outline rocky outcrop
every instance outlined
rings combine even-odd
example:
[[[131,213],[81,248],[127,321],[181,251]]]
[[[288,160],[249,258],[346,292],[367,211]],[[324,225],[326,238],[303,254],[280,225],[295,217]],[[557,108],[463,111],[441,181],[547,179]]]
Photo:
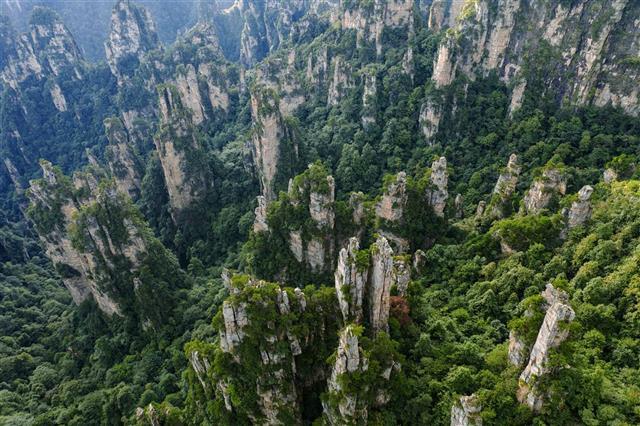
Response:
[[[222,308],[222,314],[224,326],[219,332],[220,338],[220,346],[223,351],[233,353],[235,349],[242,341],[245,335],[243,328],[249,324],[246,310],[248,305],[242,303],[234,304],[228,301],[224,301]]]
[[[118,190],[123,193],[127,194],[134,200],[140,196],[142,176],[143,171],[142,166],[135,152],[127,130],[121,120],[117,118],[108,118],[104,122],[107,137],[109,144],[105,149],[105,155],[109,169],[116,182]]]
[[[365,393],[368,389],[355,389],[356,393],[351,393],[348,389],[344,389],[342,383],[345,376],[364,373],[368,370],[368,361],[359,345],[359,340],[353,326],[349,325],[342,330],[339,337],[339,342],[336,357],[328,383],[328,392],[332,397],[323,402],[324,415],[330,425],[354,424],[361,422],[366,423],[368,415],[368,402],[359,397],[358,393]]]
[[[334,209],[335,193],[335,185],[333,177],[327,174],[323,167],[317,164],[312,164],[305,172],[290,181],[287,196],[287,201],[292,207],[301,209],[305,208],[308,213],[309,221],[302,225],[302,229],[289,231],[289,248],[298,262],[307,264],[314,273],[325,271],[333,264],[331,257],[333,253],[333,231],[335,224],[335,213]],[[306,236],[303,241],[303,233]]]
[[[335,15],[342,29],[356,30],[356,37],[358,47],[362,46],[366,43],[374,43],[378,57],[382,54],[383,44],[382,35],[385,28],[398,29],[400,28],[409,30],[413,28],[413,16],[414,0],[402,0],[382,1],[368,2],[370,3],[343,2],[343,8],[340,15]]]
[[[482,419],[479,413],[482,411],[482,407],[479,403],[478,398],[474,395],[469,396],[462,396],[457,403],[452,406],[451,413],[451,426],[482,426]]]
[[[556,197],[565,195],[566,191],[566,177],[560,169],[548,167],[543,170],[541,177],[534,180],[530,188],[524,198],[524,207],[527,214],[536,214],[549,207]]]
[[[422,105],[419,118],[420,127],[427,143],[431,144],[438,130],[441,117],[440,110],[438,103],[430,100]]]
[[[605,184],[610,184],[618,179],[618,173],[614,170],[610,168],[607,168],[603,173],[603,180]]]
[[[200,95],[200,90],[195,68],[192,64],[187,64],[184,68],[182,72],[178,72],[175,85],[179,92],[182,104],[191,110],[191,113],[193,124],[198,125],[205,119],[205,113],[202,99]]]
[[[359,243],[357,238],[350,238],[348,247],[340,249],[336,270],[334,276],[336,293],[341,312],[345,323],[353,322],[358,324],[362,322],[363,316],[363,305],[368,275],[368,264],[364,265],[358,265],[358,259]]]
[[[154,141],[162,167],[174,221],[179,221],[180,212],[187,208],[204,193],[211,182],[207,182],[206,175],[206,170],[195,165],[202,165],[206,155],[202,151],[193,126],[190,112],[183,107],[178,91],[173,85],[161,85],[158,90],[161,121],[159,130],[154,137]],[[197,163],[193,160],[199,155]]]
[[[508,207],[511,200],[516,190],[518,179],[521,171],[521,167],[519,164],[517,154],[511,154],[508,161],[506,168],[501,171],[493,191],[492,199],[490,203],[491,212],[491,216],[495,218],[501,218],[505,217],[509,214]]]
[[[325,229],[323,228],[333,229],[335,220],[334,204],[335,200],[335,183],[332,176],[326,176],[326,185],[318,188],[312,188],[309,194],[309,214],[318,229]]]
[[[364,84],[362,99],[362,107],[363,105],[361,121],[364,128],[366,128],[375,122],[376,118],[376,107],[375,109],[377,90],[377,77],[374,71],[369,71],[363,76]]]
[[[519,379],[518,399],[521,403],[526,404],[534,411],[540,411],[544,400],[544,391],[536,385],[536,381],[542,376],[548,373],[547,365],[551,351],[559,346],[565,341],[569,334],[566,324],[572,321],[576,315],[573,310],[568,304],[568,296],[564,291],[556,289],[551,284],[547,284],[545,291],[542,293],[547,305],[546,313],[534,345],[531,350],[528,363]]]
[[[461,5],[455,24],[450,21],[445,23],[449,6],[444,2],[434,1],[431,10],[430,26],[436,30],[451,25],[452,31],[448,32],[440,46],[434,66],[433,80],[437,88],[448,85],[461,73],[472,79],[496,71],[504,82],[518,81],[513,85],[511,111],[521,104],[527,84],[526,57],[542,47],[540,37],[550,46],[551,59],[535,66],[549,68],[546,72],[549,84],[554,80],[553,88],[564,94],[563,102],[568,103],[603,105],[611,104],[620,106],[633,115],[640,112],[637,87],[638,69],[631,60],[626,61],[619,58],[637,56],[640,51],[640,37],[634,29],[640,16],[640,7],[635,1],[617,0],[602,5],[596,0],[583,0],[567,5],[559,1],[532,4],[518,0],[482,0],[473,2],[446,2]]]
[[[572,203],[567,215],[567,228],[570,229],[582,225],[590,218],[592,209],[590,199],[594,189],[589,185],[585,185],[578,193],[578,199]]]
[[[315,333],[321,333],[321,329],[308,331],[303,335],[296,325],[305,315],[314,316],[319,312],[319,307],[308,305],[303,292],[298,289],[285,289],[275,284],[240,276],[232,279],[236,289],[223,304],[219,320],[219,348],[214,348],[210,356],[219,357],[217,362],[222,362],[226,366],[217,370],[221,373],[210,375],[204,380],[203,389],[212,389],[224,404],[221,408],[260,424],[281,424],[285,418],[296,424],[300,422],[299,387],[305,386],[297,381],[298,367],[298,357],[313,344]],[[214,358],[207,361],[198,358],[198,365],[193,365],[194,352],[199,350],[197,346],[188,349],[192,368],[197,375],[198,369],[208,371],[207,365],[212,365]],[[235,396],[240,392],[245,396],[250,395],[256,399],[256,406],[239,403]],[[239,377],[236,371],[242,371],[244,365],[256,365],[258,369],[246,372],[252,378],[248,383],[245,376]],[[320,379],[324,378],[320,369]]]
[[[256,167],[261,186],[262,195],[269,201],[276,199],[275,184],[275,179],[284,143],[292,141],[279,109],[277,98],[274,92],[270,90],[261,90],[252,92],[251,101],[251,108],[253,125],[252,142],[253,159]]]
[[[428,26],[432,31],[436,32],[446,28],[454,27],[457,19],[465,2],[458,1],[438,0],[433,0],[428,10]]]
[[[353,78],[353,71],[350,64],[341,56],[335,56],[332,60],[333,75],[328,90],[328,95],[327,104],[330,106],[338,105],[341,99],[349,90],[354,88],[355,84]]]
[[[428,204],[432,209],[436,216],[443,217],[446,206],[446,202],[448,198],[448,179],[447,162],[445,157],[441,157],[432,163],[430,179],[431,186],[426,191],[426,199]]]
[[[388,324],[390,304],[390,293],[391,287],[395,282],[393,251],[387,240],[383,237],[379,237],[370,249],[371,261],[369,285],[368,293],[369,315],[369,323],[371,331],[374,335],[381,331],[388,332]]]
[[[297,109],[304,103],[306,99],[304,87],[304,82],[300,79],[298,71],[296,67],[296,50],[292,48],[286,51],[282,51],[270,57],[259,64],[255,70],[255,82],[256,86],[274,91],[278,94],[279,100],[278,107],[281,114],[286,117],[294,114]]]
[[[261,232],[269,232],[269,227],[267,221],[267,202],[265,197],[261,196],[257,196],[257,206],[254,211],[255,219],[254,218],[253,231],[254,233]]]
[[[406,296],[406,294],[411,278],[411,266],[408,262],[408,260],[403,257],[395,257],[394,260],[394,268],[395,284],[398,295],[402,297]]]
[[[375,211],[378,218],[391,222],[396,222],[402,219],[405,205],[407,201],[406,186],[406,172],[399,172],[396,176],[394,181],[388,184],[380,201],[376,204]]]
[[[158,47],[159,41],[154,24],[149,13],[145,8],[138,6],[127,0],[119,0],[114,7],[111,17],[111,25],[109,37],[105,44],[105,50],[106,58],[112,73],[117,79],[120,86],[132,77],[144,54]]]
[[[155,326],[160,325],[167,313],[165,309],[171,309],[174,298],[170,292],[182,285],[182,277],[175,258],[155,239],[128,197],[107,181],[100,182],[106,175],[91,165],[86,171],[75,173],[72,180],[66,177],[49,163],[42,161],[43,179],[32,181],[28,194],[31,204],[29,215],[33,221],[47,254],[61,275],[76,304],[93,297],[99,308],[108,315],[137,315],[140,320]],[[167,273],[149,269],[158,269],[150,263],[156,261],[171,271]],[[165,288],[156,288],[160,280],[165,283]]]
[[[515,330],[511,330],[509,334],[508,353],[508,359],[511,364],[517,367],[523,367],[528,358],[529,353],[529,349],[524,341],[518,334]]]
[[[57,77],[64,75],[72,79],[81,79],[83,71],[82,56],[76,43],[67,28],[56,13],[48,8],[36,6],[33,10],[28,33],[16,35],[7,17],[0,18],[0,35],[3,39],[2,46],[2,60],[0,60],[0,80],[9,87],[19,92],[22,84],[31,78],[36,80],[49,79],[48,90],[55,108],[62,112],[67,111],[69,102],[57,81]]]

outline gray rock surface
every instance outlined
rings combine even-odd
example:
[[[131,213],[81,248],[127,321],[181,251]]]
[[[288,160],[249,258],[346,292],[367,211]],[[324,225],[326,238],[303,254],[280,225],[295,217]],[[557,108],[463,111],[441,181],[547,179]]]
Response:
[[[543,391],[536,386],[536,379],[548,373],[547,365],[551,351],[559,346],[565,341],[569,334],[566,324],[572,321],[576,315],[573,310],[568,304],[568,296],[564,291],[556,289],[548,283],[543,295],[548,307],[534,346],[532,347],[528,363],[519,379],[518,399],[521,403],[526,404],[534,411],[539,411],[542,407],[544,400]]]

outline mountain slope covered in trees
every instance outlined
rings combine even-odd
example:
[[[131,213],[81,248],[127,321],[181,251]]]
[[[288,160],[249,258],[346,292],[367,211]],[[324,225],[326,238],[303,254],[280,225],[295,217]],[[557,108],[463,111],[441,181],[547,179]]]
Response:
[[[170,29],[142,6],[128,0],[114,3],[100,60],[84,55],[73,25],[50,8],[34,7],[26,33],[1,16],[0,250],[0,423],[10,425],[189,424],[449,424],[457,426],[488,424],[640,424],[640,229],[639,122],[640,5],[633,1],[418,0],[237,2],[220,7],[199,3],[198,21],[168,44]]]

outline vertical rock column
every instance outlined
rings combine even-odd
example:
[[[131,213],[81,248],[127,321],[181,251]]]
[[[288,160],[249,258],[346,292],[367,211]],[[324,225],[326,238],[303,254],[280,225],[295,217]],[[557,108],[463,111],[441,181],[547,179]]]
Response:
[[[368,272],[368,265],[362,266],[358,265],[358,261],[357,256],[359,248],[359,244],[357,238],[350,238],[348,248],[342,248],[339,254],[337,267],[334,275],[337,298],[345,323],[352,322],[361,323],[363,316],[363,304]]]
[[[430,181],[432,186],[426,190],[426,198],[428,203],[438,217],[444,217],[444,213],[446,206],[446,202],[448,198],[448,179],[447,162],[445,157],[441,157],[432,163]]]
[[[336,357],[328,383],[328,396],[323,403],[325,417],[329,424],[336,425],[366,423],[368,412],[367,402],[359,395],[367,393],[368,389],[356,389],[356,392],[350,392],[341,385],[351,375],[368,371],[368,362],[359,345],[359,341],[353,326],[349,325],[341,331]]]
[[[545,316],[529,358],[529,362],[520,376],[519,380],[518,399],[521,403],[526,404],[535,411],[539,411],[542,407],[544,399],[543,391],[536,386],[536,379],[548,373],[547,365],[551,351],[559,346],[570,335],[565,325],[573,320],[575,316],[573,309],[568,304],[568,297],[565,292],[556,289],[548,283],[543,295],[548,305]]]
[[[114,7],[111,16],[111,27],[109,38],[105,43],[105,51],[108,64],[119,85],[125,84],[133,75],[134,71],[145,53],[159,46],[159,40],[151,17],[147,10],[133,4],[128,0],[119,0]]]
[[[508,204],[515,192],[518,179],[521,171],[521,167],[519,164],[517,154],[512,154],[509,159],[506,168],[501,172],[494,188],[492,198],[490,202],[490,213],[493,218],[503,218],[509,213],[508,208]]]
[[[457,403],[452,406],[451,413],[451,426],[482,426],[482,419],[480,415],[482,408],[478,401],[477,397],[474,395],[469,396],[462,396]]]
[[[193,202],[201,197],[206,189],[211,183],[206,181],[206,174],[207,170],[202,168],[201,163],[206,154],[202,151],[197,139],[190,112],[183,107],[177,89],[170,85],[161,85],[158,89],[161,120],[160,129],[154,137],[154,141],[162,167],[174,221],[179,220],[179,215],[181,211],[189,207]]]
[[[276,95],[270,89],[258,90],[253,91],[251,98],[251,107],[253,126],[252,139],[251,137],[253,157],[260,183],[262,194],[268,202],[276,198],[275,180],[282,152],[282,142],[289,136],[278,106]]]
[[[371,246],[371,261],[370,278],[368,291],[369,315],[369,324],[372,334],[374,335],[381,331],[388,332],[388,324],[390,304],[390,290],[395,281],[395,274],[394,267],[393,252],[387,240],[383,237],[379,237],[377,241]]]
[[[564,195],[566,191],[566,178],[562,172],[556,168],[547,168],[542,172],[542,176],[534,181],[524,198],[525,211],[529,214],[537,214],[550,205],[555,196]]]
[[[120,191],[128,195],[133,199],[137,199],[140,194],[141,186],[142,166],[135,153],[127,130],[122,122],[119,118],[114,117],[105,119],[104,124],[107,137],[109,144],[105,150],[105,154],[109,168],[116,181],[117,186]]]

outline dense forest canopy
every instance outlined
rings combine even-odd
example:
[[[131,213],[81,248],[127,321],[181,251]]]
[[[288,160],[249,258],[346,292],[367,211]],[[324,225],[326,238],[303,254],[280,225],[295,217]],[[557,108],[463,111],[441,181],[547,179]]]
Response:
[[[634,1],[354,0],[187,2],[75,2],[6,0],[0,18],[0,425],[151,425],[272,424],[631,425],[640,423],[640,129],[638,93],[640,85],[640,3]]]

